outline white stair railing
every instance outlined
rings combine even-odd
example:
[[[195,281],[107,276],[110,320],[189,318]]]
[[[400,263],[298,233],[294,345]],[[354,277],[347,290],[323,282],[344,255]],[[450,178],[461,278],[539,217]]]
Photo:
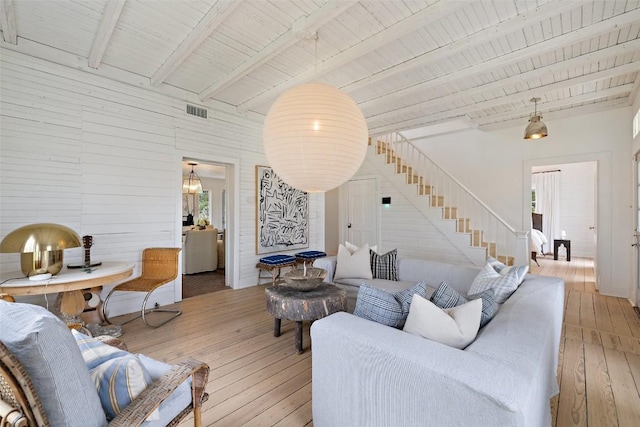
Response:
[[[407,173],[407,184],[416,184],[417,194],[429,197],[431,207],[442,207],[443,218],[457,221],[457,231],[470,234],[470,246],[487,247],[487,255],[495,257],[506,263],[528,263],[528,246],[527,233],[517,231],[491,209],[459,181],[433,161],[399,133],[395,132],[372,138],[376,153],[386,155],[386,163],[395,165],[396,173]]]

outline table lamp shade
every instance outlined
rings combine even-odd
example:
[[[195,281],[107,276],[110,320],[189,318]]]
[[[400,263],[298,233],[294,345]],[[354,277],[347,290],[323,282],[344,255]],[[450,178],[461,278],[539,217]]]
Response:
[[[348,180],[356,173],[363,161],[366,154],[368,135],[367,125],[364,117],[354,100],[334,87],[321,83],[307,83],[293,88],[282,94],[271,107],[265,119],[263,134],[265,152],[270,165],[282,180],[293,187],[309,192],[323,192],[335,188]]]
[[[63,225],[48,223],[40,223],[21,227],[11,232],[0,242],[0,253],[21,253],[21,268],[23,273],[28,276],[43,273],[57,274],[62,267],[63,249],[83,246],[78,234],[71,229]]]

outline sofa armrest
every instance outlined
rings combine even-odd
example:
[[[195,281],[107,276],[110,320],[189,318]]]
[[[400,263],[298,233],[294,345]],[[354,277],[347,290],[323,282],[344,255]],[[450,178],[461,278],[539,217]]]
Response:
[[[209,366],[195,359],[186,359],[172,367],[156,381],[148,387],[138,396],[115,418],[109,423],[109,427],[123,426],[138,426],[167,398],[174,392],[177,387],[190,377],[192,378],[191,387],[191,406],[194,410],[194,419],[199,420],[202,403],[208,399],[208,395],[205,391],[209,373]]]
[[[337,256],[328,256],[322,258],[316,259],[313,264],[314,267],[325,269],[328,272],[324,281],[327,283],[333,284],[333,279],[337,260]]]
[[[470,425],[501,425],[520,426],[526,424],[520,411],[519,396],[526,395],[527,379],[494,361],[475,354],[456,349],[345,313],[336,313],[313,323],[311,328],[312,356],[312,402],[314,427],[329,427],[338,425],[359,426],[417,426],[430,425],[447,426]]]

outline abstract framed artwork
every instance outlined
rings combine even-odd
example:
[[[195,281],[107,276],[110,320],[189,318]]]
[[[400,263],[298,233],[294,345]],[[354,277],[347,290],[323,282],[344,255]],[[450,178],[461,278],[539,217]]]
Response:
[[[261,254],[309,247],[308,204],[308,193],[289,186],[276,175],[271,167],[256,165],[256,253]]]

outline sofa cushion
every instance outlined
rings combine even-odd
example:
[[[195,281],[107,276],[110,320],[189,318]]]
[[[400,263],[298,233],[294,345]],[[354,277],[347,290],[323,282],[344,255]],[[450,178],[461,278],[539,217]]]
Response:
[[[503,275],[506,275],[514,269],[518,278],[518,286],[522,283],[525,277],[529,270],[529,265],[513,266],[509,266],[492,257],[488,257],[487,263],[491,264],[494,269],[499,273]]]
[[[336,280],[347,278],[357,278],[371,280],[372,278],[372,274],[370,265],[369,248],[367,244],[352,253],[343,245],[339,245],[334,278]]]
[[[112,419],[128,406],[145,388],[151,384],[151,378],[147,370],[137,357],[127,352],[126,355],[109,359],[92,369],[90,373],[96,387],[101,402],[108,419]]]
[[[479,329],[482,305],[481,300],[476,299],[456,307],[443,310],[428,300],[418,295],[413,295],[411,306],[403,331],[419,336],[459,349],[463,349],[471,343],[475,338]]]
[[[397,267],[397,249],[394,249],[382,255],[380,255],[373,250],[370,250],[370,262],[373,279],[381,279],[397,281],[398,280]]]
[[[503,304],[518,287],[518,281],[517,270],[511,270],[504,276],[499,273],[488,263],[487,263],[473,281],[469,290],[469,294],[477,294],[488,289],[493,289],[499,304]]]
[[[427,291],[427,287],[423,282],[419,282],[412,287],[398,292],[392,293],[362,284],[359,289],[355,309],[353,315],[385,325],[398,328],[402,328],[407,318],[413,294],[418,294],[424,297]]]
[[[494,316],[498,309],[498,303],[493,289],[488,289],[478,294],[470,295],[466,298],[455,290],[446,284],[446,282],[442,282],[430,298],[430,301],[440,308],[445,309],[458,306],[466,303],[470,300],[481,298],[482,302],[482,311],[480,324],[480,328],[484,327]]]
[[[88,371],[75,340],[66,325],[48,310],[31,304],[11,303],[0,300],[0,340],[16,358],[20,361],[32,382],[51,425],[66,427],[81,427],[104,426],[108,423]]]

